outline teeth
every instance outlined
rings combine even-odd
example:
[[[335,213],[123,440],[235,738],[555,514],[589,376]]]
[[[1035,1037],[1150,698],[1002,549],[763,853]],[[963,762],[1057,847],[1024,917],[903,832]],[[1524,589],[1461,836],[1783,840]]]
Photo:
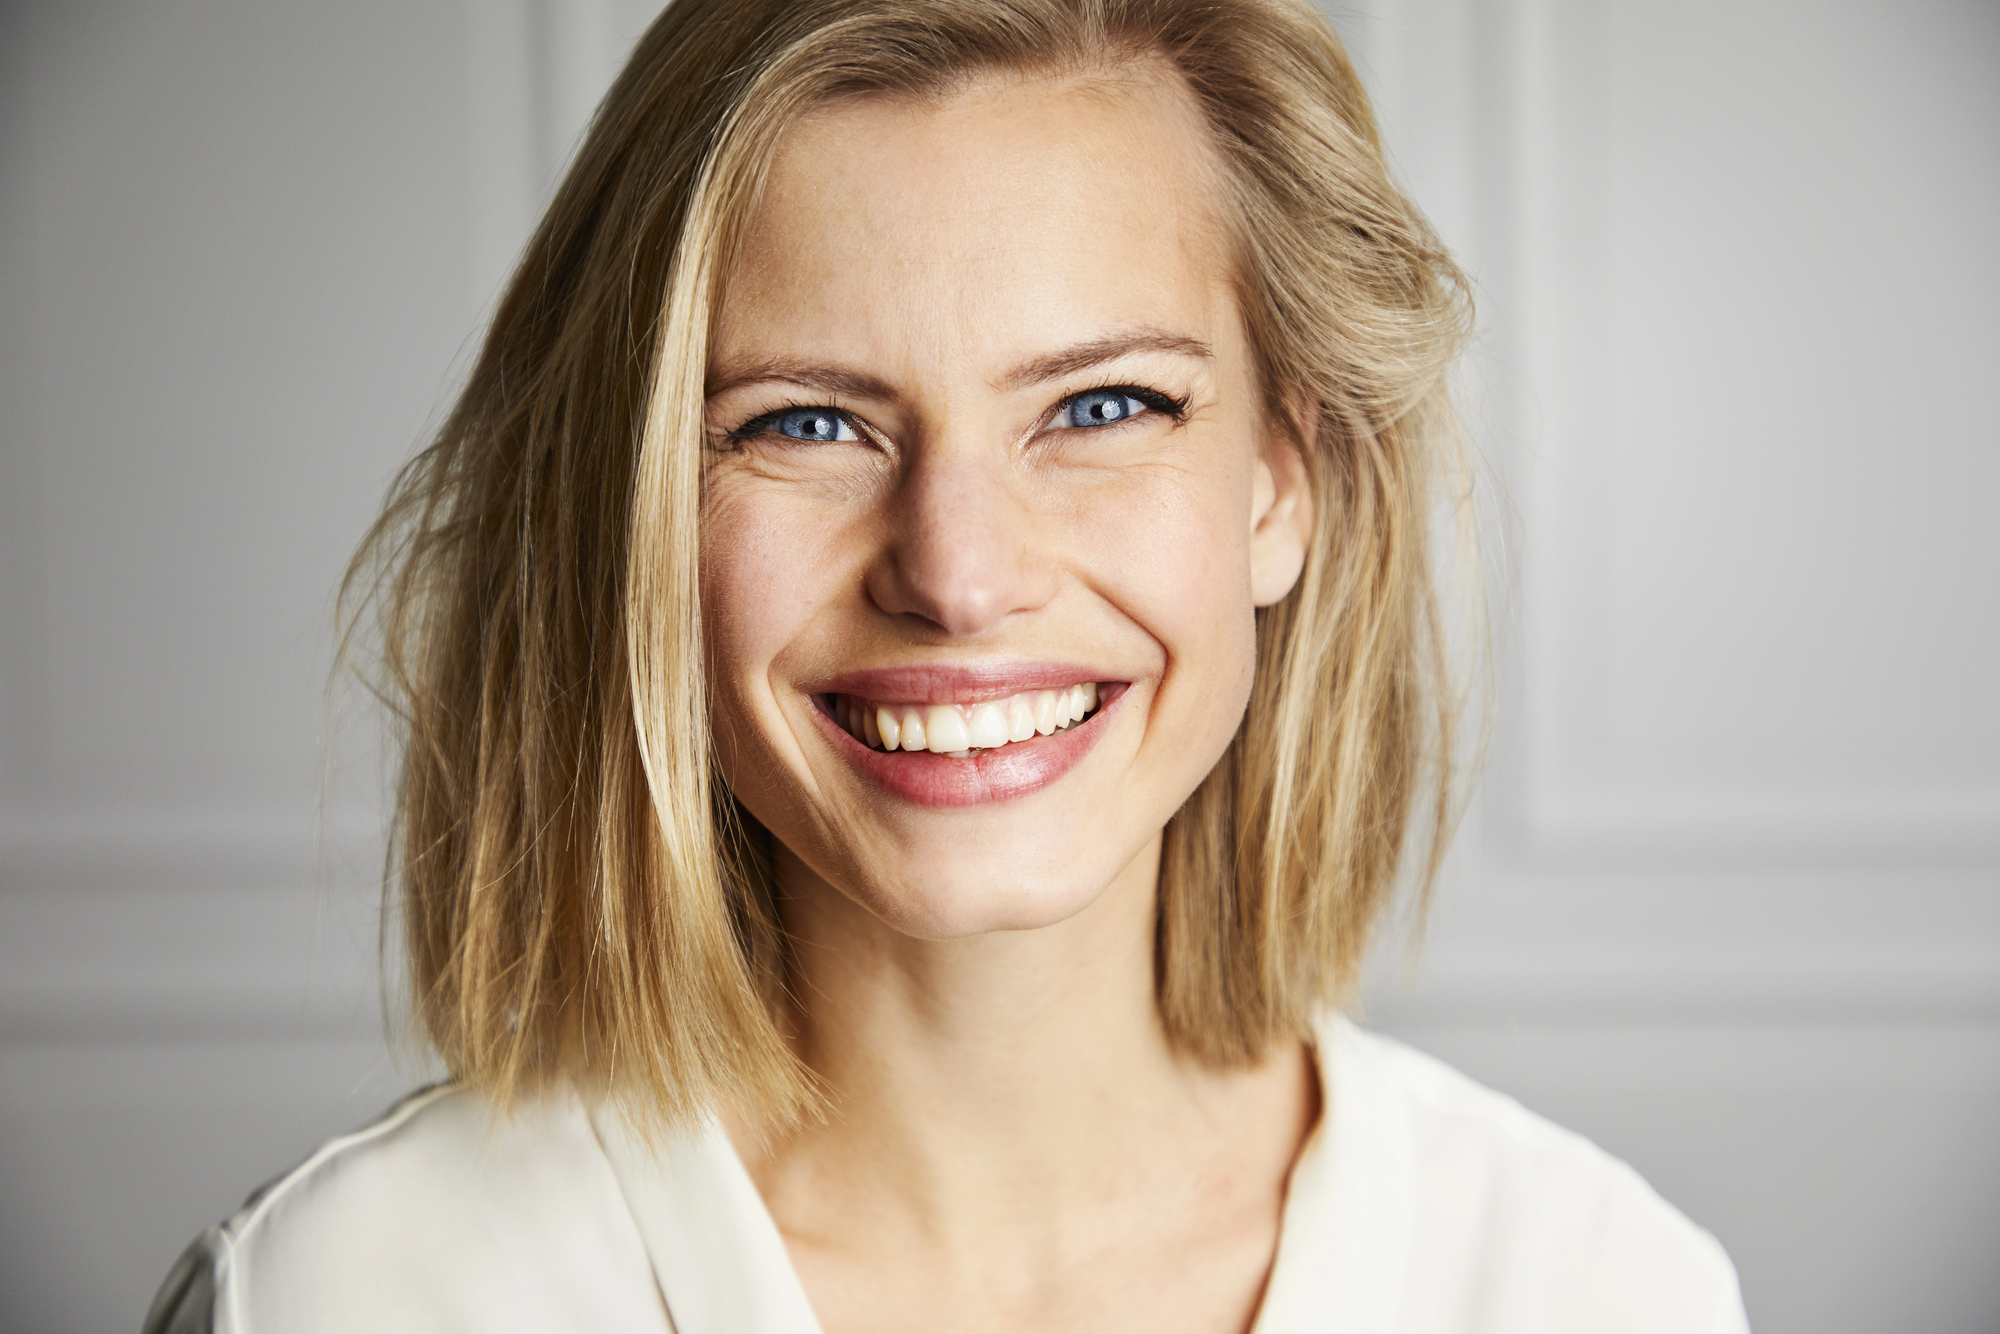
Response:
[[[985,703],[973,710],[969,726],[969,745],[985,748],[993,748],[1007,743],[1009,739],[1008,721],[1005,712],[996,704]]]
[[[963,715],[956,707],[948,705],[934,705],[926,711],[923,728],[929,750],[935,753],[946,753],[965,750],[971,744],[968,727]]]
[[[871,748],[885,750],[926,751],[962,759],[976,752],[1053,734],[1083,719],[1098,707],[1099,693],[1096,682],[1084,682],[1062,689],[1029,691],[1009,698],[972,705],[888,706],[846,695],[836,695],[830,700],[829,714],[845,730]]]

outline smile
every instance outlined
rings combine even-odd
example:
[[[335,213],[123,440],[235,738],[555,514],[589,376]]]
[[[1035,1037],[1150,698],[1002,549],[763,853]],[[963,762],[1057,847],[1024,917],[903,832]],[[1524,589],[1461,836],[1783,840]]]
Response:
[[[1130,681],[1103,678],[1084,665],[1016,662],[979,667],[923,665],[856,671],[810,685],[811,710],[839,755],[867,782],[897,798],[930,808],[963,808],[1025,797],[1057,782],[1096,746],[1130,690]]]
[[[1099,687],[1093,680],[1057,689],[1033,690],[975,704],[901,704],[880,702],[841,692],[820,697],[821,707],[849,735],[875,751],[927,752],[960,759],[970,758],[976,752],[997,749],[1066,731],[1092,714],[1099,707]]]

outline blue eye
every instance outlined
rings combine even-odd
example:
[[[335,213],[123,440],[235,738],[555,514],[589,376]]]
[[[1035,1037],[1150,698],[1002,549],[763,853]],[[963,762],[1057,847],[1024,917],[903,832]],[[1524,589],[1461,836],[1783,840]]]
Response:
[[[816,407],[788,409],[763,419],[761,423],[752,423],[752,428],[760,425],[790,439],[812,442],[852,441],[859,438],[851,426],[840,414],[829,409]]]
[[[822,407],[796,407],[763,414],[730,431],[731,438],[741,441],[748,441],[760,436],[773,435],[800,442],[825,443],[859,440],[859,436],[848,419],[833,409]]]
[[[1147,410],[1147,405],[1129,393],[1114,389],[1088,391],[1072,397],[1063,404],[1058,414],[1058,424],[1069,427],[1091,427],[1111,424],[1137,415]]]

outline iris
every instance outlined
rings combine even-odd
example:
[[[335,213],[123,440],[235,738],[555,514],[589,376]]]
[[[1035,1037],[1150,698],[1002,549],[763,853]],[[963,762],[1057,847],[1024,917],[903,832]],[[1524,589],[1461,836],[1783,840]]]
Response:
[[[1146,404],[1121,389],[1092,390],[1076,395],[1064,403],[1057,418],[1061,425],[1072,427],[1102,426],[1124,420],[1146,410]]]
[[[855,439],[853,431],[838,414],[823,408],[803,408],[788,410],[776,415],[771,424],[782,436],[803,441],[830,442]]]

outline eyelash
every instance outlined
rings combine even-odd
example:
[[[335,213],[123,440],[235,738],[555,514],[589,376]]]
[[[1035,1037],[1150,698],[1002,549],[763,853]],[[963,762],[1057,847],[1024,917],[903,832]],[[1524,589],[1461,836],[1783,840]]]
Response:
[[[1185,419],[1189,402],[1140,385],[1128,384],[1108,384],[1081,389],[1065,396],[1054,405],[1050,417],[1058,417],[1073,402],[1092,394],[1112,393],[1127,396],[1178,424]],[[823,410],[839,417],[859,434],[865,434],[850,415],[821,403],[791,401],[762,413],[725,433],[729,439],[740,443],[760,436],[774,426],[777,420],[789,412],[807,410]],[[1100,426],[1068,428],[1075,430],[1102,430]]]
[[[1065,397],[1055,405],[1055,413],[1059,416],[1065,407],[1079,399],[1092,394],[1113,393],[1133,398],[1152,411],[1165,416],[1177,424],[1185,419],[1188,403],[1186,399],[1178,399],[1144,386],[1129,384],[1112,384],[1084,389]],[[1099,428],[1074,428],[1079,429],[1103,429]]]
[[[860,430],[849,415],[822,403],[794,400],[752,418],[740,425],[725,432],[725,437],[732,442],[745,442],[766,433],[782,416],[795,411],[824,411],[843,420],[860,435]]]

